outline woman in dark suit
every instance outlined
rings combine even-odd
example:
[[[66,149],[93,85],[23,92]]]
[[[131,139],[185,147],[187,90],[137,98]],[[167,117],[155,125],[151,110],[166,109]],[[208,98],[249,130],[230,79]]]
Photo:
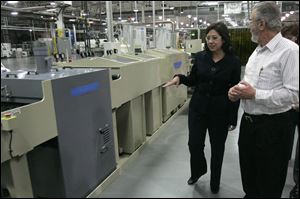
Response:
[[[191,176],[188,181],[188,184],[191,185],[197,182],[199,178],[207,172],[207,165],[204,152],[205,140],[207,130],[208,130],[211,147],[211,177],[210,184],[212,193],[218,193],[220,182],[222,165],[225,147],[225,143],[227,136],[229,130],[233,130],[237,123],[237,117],[239,102],[231,102],[228,98],[227,94],[230,87],[239,83],[241,72],[241,64],[239,59],[233,55],[228,29],[224,23],[218,22],[207,27],[206,32],[205,50],[196,54],[195,61],[190,74],[187,76],[180,74],[176,74],[173,79],[165,84],[164,87],[182,84],[195,88],[194,92],[190,101],[188,118],[189,136],[188,144],[190,153],[190,158]]]

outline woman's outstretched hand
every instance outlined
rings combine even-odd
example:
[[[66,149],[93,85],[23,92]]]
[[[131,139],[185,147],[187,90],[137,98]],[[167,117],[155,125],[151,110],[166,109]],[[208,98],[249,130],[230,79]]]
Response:
[[[180,80],[178,76],[175,76],[172,80],[168,81],[165,85],[162,86],[164,87],[168,87],[174,85],[176,85],[178,88],[178,86],[180,82]]]

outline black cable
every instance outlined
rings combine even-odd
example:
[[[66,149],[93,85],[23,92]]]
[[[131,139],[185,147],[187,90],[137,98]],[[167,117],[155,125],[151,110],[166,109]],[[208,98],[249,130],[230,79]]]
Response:
[[[12,139],[13,135],[12,134],[13,130],[9,130],[8,132],[10,133],[10,137],[9,148],[9,153],[11,158],[14,158],[13,154],[12,145]]]

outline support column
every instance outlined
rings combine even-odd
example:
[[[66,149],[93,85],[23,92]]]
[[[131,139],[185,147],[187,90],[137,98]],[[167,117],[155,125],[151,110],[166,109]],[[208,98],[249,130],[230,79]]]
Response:
[[[144,7],[145,3],[143,0],[142,5],[142,23],[145,23],[145,14]]]
[[[153,18],[152,16],[153,22],[153,42],[155,48],[156,46],[156,42],[155,27],[155,1],[152,1],[152,6]]]
[[[106,6],[107,22],[107,28],[108,42],[113,42],[113,32],[112,19],[113,21],[112,14],[112,1],[106,1]]]
[[[64,31],[65,27],[63,21],[63,12],[61,11],[58,16],[58,18],[56,22],[58,34],[58,37],[65,37],[65,33]]]
[[[75,24],[72,25],[73,29],[74,41],[74,48],[77,44],[77,40],[76,33],[76,28]]]

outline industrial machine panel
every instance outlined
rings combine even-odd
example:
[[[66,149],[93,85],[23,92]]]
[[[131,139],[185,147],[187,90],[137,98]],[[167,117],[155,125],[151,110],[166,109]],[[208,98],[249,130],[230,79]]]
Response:
[[[102,73],[100,78],[98,73],[92,73],[88,76],[79,75],[72,78],[64,79],[57,79],[52,82],[54,100],[58,130],[58,142],[65,186],[66,197],[81,197],[88,194],[91,191],[115,168],[115,159],[113,141],[112,118],[109,81],[107,70]]]

